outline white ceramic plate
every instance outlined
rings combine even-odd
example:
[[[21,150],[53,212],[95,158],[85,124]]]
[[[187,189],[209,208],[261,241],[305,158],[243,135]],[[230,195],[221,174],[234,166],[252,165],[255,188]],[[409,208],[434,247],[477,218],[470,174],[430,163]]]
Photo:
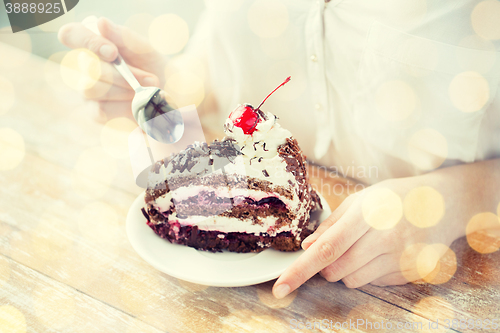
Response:
[[[213,253],[205,251],[200,251],[190,247],[171,243],[155,234],[151,228],[146,224],[147,221],[140,210],[144,205],[144,193],[136,198],[127,215],[126,228],[128,237],[135,251],[147,262],[157,269],[171,276],[193,283],[212,286],[227,287],[247,286],[264,282],[277,278],[294,261],[302,254],[303,250],[292,252],[282,252],[271,249],[267,249],[259,253],[235,253],[226,251],[219,253]],[[321,222],[330,215],[331,211],[325,199],[320,195],[324,210],[317,213]]]

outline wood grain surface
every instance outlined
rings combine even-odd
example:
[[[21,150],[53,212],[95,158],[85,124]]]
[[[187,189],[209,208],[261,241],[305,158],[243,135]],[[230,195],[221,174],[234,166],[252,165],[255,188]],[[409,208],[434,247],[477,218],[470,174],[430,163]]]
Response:
[[[130,205],[143,189],[135,185],[127,152],[126,136],[134,124],[124,119],[114,123],[98,123],[89,115],[97,110],[95,105],[84,101],[80,95],[63,82],[59,64],[39,58],[4,44],[0,46],[0,91],[0,151],[0,208],[0,332],[270,332],[294,332],[294,323],[326,320],[341,323],[360,320],[392,324],[392,329],[369,327],[334,329],[315,327],[314,332],[348,331],[476,332],[476,328],[445,328],[445,321],[500,319],[500,251],[484,254],[471,249],[465,237],[453,243],[449,254],[442,259],[431,284],[421,281],[403,286],[387,287],[366,286],[358,289],[348,289],[341,283],[328,283],[318,275],[283,300],[276,300],[271,293],[272,281],[258,285],[238,288],[221,288],[196,285],[182,281],[159,272],[146,263],[135,253],[127,239],[125,231],[125,218]],[[310,166],[311,182],[320,190],[327,184],[344,189],[338,193],[323,193],[332,208],[336,208],[354,188],[354,182],[338,177],[330,177],[316,167]],[[477,240],[481,244],[500,244],[498,238],[486,238]],[[413,327],[396,328],[398,324],[413,323]],[[428,323],[437,321],[439,325],[431,329]],[[10,58],[14,66],[4,66]],[[491,327],[480,331],[497,332]],[[5,102],[14,95],[14,102]]]

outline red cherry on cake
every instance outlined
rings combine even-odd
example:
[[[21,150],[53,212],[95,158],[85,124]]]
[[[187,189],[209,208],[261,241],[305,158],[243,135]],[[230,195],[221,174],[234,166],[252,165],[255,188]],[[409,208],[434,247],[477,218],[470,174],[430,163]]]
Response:
[[[255,130],[256,126],[260,121],[259,115],[257,113],[251,105],[239,105],[229,116],[229,117],[235,126],[239,127],[243,130],[244,134],[252,134]]]
[[[244,134],[251,135],[255,130],[257,125],[262,119],[258,112],[257,112],[267,99],[279,88],[285,84],[290,81],[291,77],[289,77],[276,88],[261,102],[259,106],[255,109],[249,104],[240,105],[229,115],[229,119],[233,122],[234,126],[240,127],[243,130]]]

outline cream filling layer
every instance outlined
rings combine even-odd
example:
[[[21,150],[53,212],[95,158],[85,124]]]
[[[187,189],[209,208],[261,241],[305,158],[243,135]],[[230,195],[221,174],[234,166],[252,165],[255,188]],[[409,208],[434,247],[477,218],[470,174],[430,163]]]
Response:
[[[171,199],[173,198],[175,202],[180,202],[195,196],[204,191],[209,192],[215,192],[216,195],[221,198],[235,198],[234,205],[238,205],[240,201],[247,197],[257,201],[266,198],[274,197],[280,199],[285,204],[288,209],[293,211],[299,203],[298,197],[294,195],[293,200],[273,192],[265,192],[258,190],[253,190],[237,188],[222,188],[220,187],[215,189],[207,186],[193,186],[191,187],[183,187],[167,193],[166,193],[154,200],[153,205],[158,211],[163,212],[167,211],[171,208],[173,204]]]
[[[175,213],[169,216],[169,222],[173,222],[177,221],[182,225],[186,225],[197,226],[199,230],[229,232],[240,232],[254,234],[267,233],[271,236],[274,236],[278,233],[286,231],[292,231],[293,227],[289,225],[286,225],[278,229],[274,228],[278,217],[270,216],[263,218],[259,218],[261,224],[253,224],[250,219],[241,219],[230,217],[225,217],[217,216],[213,217],[197,216],[191,216],[186,219],[178,219]]]

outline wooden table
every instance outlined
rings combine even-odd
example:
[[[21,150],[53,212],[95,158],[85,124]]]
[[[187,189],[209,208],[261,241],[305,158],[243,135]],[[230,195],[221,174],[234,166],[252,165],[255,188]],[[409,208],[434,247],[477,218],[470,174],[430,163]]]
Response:
[[[348,289],[341,283],[328,283],[318,275],[283,300],[276,300],[271,293],[272,281],[258,285],[238,288],[219,288],[191,284],[158,272],[139,257],[128,242],[125,231],[125,219],[129,206],[142,190],[134,184],[129,161],[123,150],[123,135],[107,130],[88,116],[95,106],[86,102],[62,82],[58,65],[5,45],[0,45],[0,97],[0,141],[10,137],[10,155],[0,155],[0,175],[0,332],[9,332],[293,332],[294,323],[326,320],[340,323],[359,320],[371,321],[373,330],[359,327],[358,331],[390,331],[390,329],[375,329],[375,323],[390,322],[396,331],[398,323],[423,323],[423,329],[403,327],[400,331],[477,331],[477,329],[448,329],[443,325],[445,320],[500,319],[500,251],[481,255],[470,248],[465,239],[458,240],[451,247],[457,258],[457,271],[448,282],[440,284],[418,283],[392,287],[367,286],[357,289]],[[346,180],[315,175],[314,184],[346,184]],[[348,195],[345,190],[343,194],[326,196],[333,209]],[[14,104],[7,112],[8,92],[13,87],[15,91]],[[429,320],[441,322],[434,330],[429,328]],[[315,331],[334,331],[316,327]],[[9,59],[16,65],[6,66]],[[120,126],[127,128],[127,123],[122,121]],[[441,270],[448,264],[442,261]]]

